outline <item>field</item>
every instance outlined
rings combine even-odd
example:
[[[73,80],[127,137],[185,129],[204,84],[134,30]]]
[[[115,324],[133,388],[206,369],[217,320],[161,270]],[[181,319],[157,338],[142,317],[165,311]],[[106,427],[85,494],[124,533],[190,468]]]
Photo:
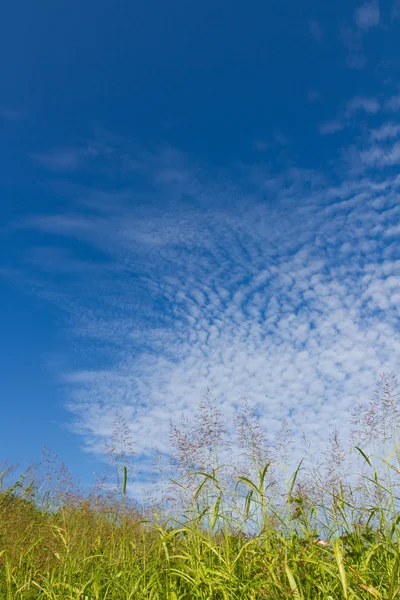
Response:
[[[171,467],[166,488],[144,504],[136,503],[128,492],[133,471],[128,428],[122,417],[117,418],[114,443],[107,450],[116,475],[113,485],[105,480],[98,481],[91,492],[84,495],[63,466],[56,467],[47,453],[41,467],[19,475],[4,468],[0,501],[0,600],[123,600],[132,599],[193,600],[370,599],[391,600],[400,596],[399,568],[400,560],[398,501],[399,460],[397,444],[397,383],[393,376],[383,376],[369,405],[356,408],[353,423],[353,445],[344,451],[336,431],[327,444],[327,452],[314,463],[307,458],[297,462],[289,475],[271,449],[263,446],[265,441],[250,408],[244,404],[237,419],[238,441],[244,461],[230,466],[220,461],[226,441],[221,415],[211,402],[202,403],[196,425],[185,423],[171,428]],[[273,448],[284,457],[290,448],[290,431],[285,423]],[[372,440],[375,448],[386,450],[380,459],[371,450]]]

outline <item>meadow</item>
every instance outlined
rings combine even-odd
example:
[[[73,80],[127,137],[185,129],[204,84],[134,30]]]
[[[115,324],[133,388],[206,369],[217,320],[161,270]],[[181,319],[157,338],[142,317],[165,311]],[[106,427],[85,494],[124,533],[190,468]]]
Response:
[[[241,452],[233,465],[224,460],[233,454],[221,414],[211,394],[202,402],[195,419],[171,426],[171,455],[165,464],[155,451],[154,464],[159,477],[146,501],[136,502],[129,490],[135,475],[134,452],[127,422],[117,414],[113,439],[105,451],[114,476],[99,477],[90,492],[84,493],[62,464],[46,450],[42,463],[20,474],[10,465],[5,465],[1,475],[0,512],[0,600],[181,600],[342,599],[351,600],[371,598],[391,600],[400,596],[399,484],[400,458],[398,439],[400,412],[400,390],[395,376],[383,374],[369,402],[355,407],[349,441],[343,446],[338,432],[333,431],[324,452],[313,455],[311,443],[305,445],[304,456],[298,461],[289,425],[285,421],[272,443],[267,440],[252,409],[244,402],[236,416],[236,446]]]

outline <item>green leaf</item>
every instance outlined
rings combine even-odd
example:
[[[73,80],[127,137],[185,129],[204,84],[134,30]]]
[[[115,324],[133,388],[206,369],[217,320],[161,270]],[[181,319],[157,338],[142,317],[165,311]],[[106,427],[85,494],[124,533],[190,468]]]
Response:
[[[285,569],[289,582],[293,597],[297,599],[302,599],[303,597],[299,590],[299,589],[293,574],[289,567],[289,566],[286,565]]]
[[[365,460],[369,465],[372,469],[372,465],[370,460],[368,456],[357,446],[355,446],[355,449],[362,455]]]
[[[344,568],[343,560],[343,556],[340,544],[340,540],[336,539],[333,544],[334,552],[335,557],[339,572],[339,576],[341,583],[345,600],[348,600],[348,594],[346,574]]]
[[[124,464],[123,469],[123,494],[126,495],[127,485],[127,468]]]

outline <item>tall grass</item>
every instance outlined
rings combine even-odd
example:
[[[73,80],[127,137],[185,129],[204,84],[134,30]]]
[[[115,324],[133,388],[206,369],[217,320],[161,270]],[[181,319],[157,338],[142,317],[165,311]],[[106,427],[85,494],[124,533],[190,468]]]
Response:
[[[292,443],[288,423],[284,423],[275,441],[268,442],[247,402],[236,412],[237,441],[243,458],[234,465],[224,462],[229,445],[221,414],[211,395],[206,396],[194,421],[171,426],[171,461],[159,470],[166,474],[170,484],[161,487],[152,505],[137,506],[126,490],[134,469],[129,429],[120,414],[116,420],[116,430],[107,451],[116,474],[113,485],[106,479],[100,479],[89,494],[83,495],[64,465],[54,469],[55,458],[46,450],[41,468],[32,469],[10,483],[11,471],[6,467],[1,475],[0,510],[0,600],[98,600],[153,599],[168,600],[349,599],[375,598],[389,600],[400,597],[399,479],[397,421],[399,402],[397,382],[393,376],[383,375],[368,406],[359,405],[353,419],[351,446],[345,450],[336,431],[332,432],[325,454],[314,461],[306,459],[295,465],[287,478],[281,460],[288,461]]]

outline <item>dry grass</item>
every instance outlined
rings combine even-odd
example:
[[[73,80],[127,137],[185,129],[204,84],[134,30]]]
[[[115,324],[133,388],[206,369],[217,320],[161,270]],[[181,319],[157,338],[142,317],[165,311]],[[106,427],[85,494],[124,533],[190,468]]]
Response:
[[[58,599],[63,600],[187,599],[196,600],[360,599],[373,598],[392,600],[400,595],[399,569],[400,563],[398,492],[397,412],[400,406],[397,383],[393,376],[383,375],[369,406],[357,408],[352,435],[352,454],[343,448],[337,432],[333,432],[325,454],[316,463],[304,461],[296,468],[288,481],[282,478],[278,460],[290,450],[291,438],[288,425],[284,424],[278,439],[270,443],[264,436],[247,404],[243,404],[237,416],[237,431],[243,459],[240,464],[224,466],[220,460],[228,443],[221,416],[210,394],[203,402],[194,423],[185,422],[171,428],[172,455],[167,474],[177,482],[170,484],[158,503],[144,510],[127,497],[127,482],[132,472],[133,449],[126,424],[118,415],[115,434],[108,451],[117,474],[113,488],[100,481],[85,498],[64,467],[54,468],[54,458],[46,451],[42,470],[32,471],[8,484],[10,473],[3,472],[0,499],[0,598],[10,600]],[[377,450],[391,447],[395,450],[383,459],[374,459],[374,443]],[[358,466],[357,476],[349,465]]]

